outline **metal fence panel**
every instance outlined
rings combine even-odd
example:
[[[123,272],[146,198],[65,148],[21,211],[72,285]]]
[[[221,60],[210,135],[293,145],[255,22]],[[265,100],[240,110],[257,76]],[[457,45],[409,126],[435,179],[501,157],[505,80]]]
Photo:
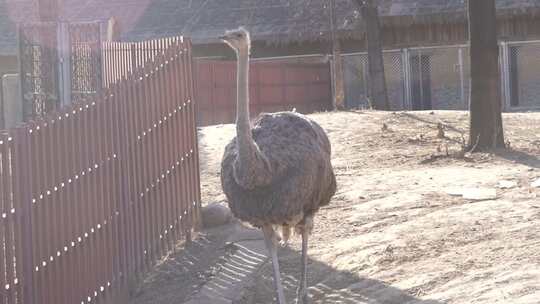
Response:
[[[52,111],[58,108],[59,104],[58,78],[57,33],[56,23],[41,23],[37,24],[25,24],[20,26],[19,31],[19,48],[21,85],[23,104],[23,116],[25,120],[31,119]]]
[[[426,110],[430,109],[445,110],[465,110],[469,109],[470,89],[470,62],[469,49],[468,45],[452,45],[454,46],[420,47],[384,51],[384,64],[387,87],[391,110]],[[522,42],[500,42],[501,97],[504,109],[509,110],[536,109],[540,108],[540,76],[537,72],[537,68],[540,64],[540,41],[526,41]],[[347,108],[369,108],[369,94],[368,90],[369,80],[367,54],[363,53],[343,55],[344,64],[346,103]]]
[[[383,53],[384,71],[385,75],[387,92],[391,111],[392,110],[397,110],[405,108],[406,103],[405,76],[404,66],[402,61],[403,59],[400,51],[388,51]]]
[[[507,54],[507,76],[508,78],[507,85],[509,101],[509,106],[513,108],[540,108],[540,103],[539,99],[540,93],[540,73],[538,73],[540,62],[540,42],[531,43],[529,42],[516,42],[507,44],[508,49]]]
[[[347,55],[343,56],[345,96],[345,106],[348,108],[356,108],[360,109],[369,108],[370,106],[368,98],[369,97],[368,88],[368,68],[367,55],[363,54],[357,54],[353,55]]]
[[[466,107],[464,78],[466,73],[461,50],[463,48],[457,47],[411,48],[409,53],[411,57],[410,61],[411,67],[411,93],[412,109],[417,110],[431,109],[452,110],[465,109]]]
[[[348,108],[370,108],[369,95],[369,81],[368,58],[366,53],[357,53],[355,54],[348,54],[343,56],[344,65],[345,91],[345,103]],[[387,90],[391,110],[396,110],[403,109],[407,101],[405,83],[405,75],[403,58],[400,49],[393,51],[385,51],[383,54],[383,59]]]
[[[86,24],[69,24],[68,27],[70,50],[71,78],[70,84],[71,88],[71,97],[73,103],[99,93],[102,89],[101,52],[100,23],[88,23]]]

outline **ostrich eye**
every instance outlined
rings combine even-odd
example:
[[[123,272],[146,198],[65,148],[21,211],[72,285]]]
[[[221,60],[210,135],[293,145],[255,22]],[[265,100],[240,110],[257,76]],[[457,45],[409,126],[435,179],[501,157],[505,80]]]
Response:
[[[241,33],[237,33],[236,36],[237,37],[239,38],[243,36],[242,35]]]

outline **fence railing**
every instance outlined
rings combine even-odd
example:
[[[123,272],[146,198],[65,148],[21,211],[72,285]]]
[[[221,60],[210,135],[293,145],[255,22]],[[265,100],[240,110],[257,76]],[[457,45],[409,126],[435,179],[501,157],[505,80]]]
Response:
[[[449,46],[421,47],[384,51],[383,56],[387,88],[392,110],[408,110],[441,109],[461,110],[468,109],[470,89],[470,70],[469,49],[467,45],[453,45]],[[526,41],[524,42],[503,42],[499,43],[500,55],[501,89],[503,108],[507,110],[534,109],[540,108],[540,80],[537,72],[540,67],[540,41]],[[344,55],[346,103],[348,107],[367,107],[369,102],[369,95],[368,91],[369,77],[367,69],[367,53],[355,53]]]
[[[126,283],[128,277],[145,270],[174,246],[176,240],[189,238],[192,230],[197,224],[200,203],[198,157],[194,108],[190,41],[175,38],[164,52],[148,60],[144,66],[116,79],[116,83],[100,94],[70,105],[19,128],[10,130],[0,136],[0,244],[0,303],[46,304],[101,303],[111,297],[113,290]]]

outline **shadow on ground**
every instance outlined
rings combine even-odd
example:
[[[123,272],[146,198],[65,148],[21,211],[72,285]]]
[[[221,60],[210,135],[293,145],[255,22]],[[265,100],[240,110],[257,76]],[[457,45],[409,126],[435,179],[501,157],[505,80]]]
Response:
[[[534,168],[540,168],[540,158],[537,156],[529,152],[511,149],[502,149],[494,151],[494,154],[504,159],[517,163]]]
[[[434,128],[436,128],[437,124],[441,121],[435,121],[429,120],[418,115],[408,112],[400,112],[397,114],[417,121],[420,122],[425,123],[432,126]],[[465,134],[466,131],[458,128],[446,123],[443,123],[444,127],[449,130],[453,131],[460,134]]]
[[[129,304],[159,304],[182,303],[200,291],[203,286],[217,273],[219,267],[227,256],[231,254],[231,248],[225,246],[225,235],[231,233],[231,229],[226,227],[219,230],[219,233],[212,231],[200,233],[190,244],[178,246],[175,252],[166,257],[163,261],[159,262],[149,273],[145,274],[137,286],[132,287]]]
[[[310,303],[316,304],[329,303],[360,304],[364,303],[377,304],[442,304],[443,302],[431,300],[423,300],[413,295],[417,290],[406,291],[392,286],[384,282],[357,275],[351,272],[338,270],[324,263],[310,259],[308,266],[308,280]],[[281,270],[287,299],[287,303],[294,303],[298,279],[300,272],[300,252],[289,248],[283,248],[279,254]],[[271,267],[271,263],[267,262],[258,273],[254,284],[246,293],[241,304],[263,304],[274,303],[274,293]]]
[[[209,304],[268,304],[275,303],[271,267],[260,231],[244,227],[238,224],[231,224],[203,232],[190,244],[165,259],[151,272],[147,274],[141,288],[132,295],[130,304],[200,303]],[[402,290],[389,285],[384,282],[364,277],[345,271],[340,271],[324,263],[310,259],[308,269],[308,279],[311,304],[323,303],[416,304],[442,304],[442,302],[422,300],[415,296],[416,290]],[[287,247],[280,250],[279,255],[281,270],[288,303],[294,303],[300,264],[300,253],[295,249]]]

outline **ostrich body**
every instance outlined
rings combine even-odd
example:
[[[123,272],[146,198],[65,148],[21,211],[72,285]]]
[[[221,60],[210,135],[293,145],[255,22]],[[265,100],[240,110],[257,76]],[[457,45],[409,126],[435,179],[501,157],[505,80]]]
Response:
[[[302,237],[302,271],[298,291],[297,303],[307,303],[307,254],[308,236],[313,226],[313,217],[320,207],[328,204],[336,189],[336,181],[331,165],[331,148],[329,140],[324,131],[317,123],[305,116],[294,112],[283,112],[268,114],[261,114],[255,121],[252,128],[249,119],[249,93],[248,89],[250,40],[248,31],[241,29],[229,31],[221,38],[236,51],[238,62],[238,93],[236,126],[237,136],[226,146],[221,166],[221,183],[230,208],[234,216],[263,230],[266,245],[272,259],[274,280],[279,304],[286,304],[279,271],[277,255],[277,237],[273,227],[282,226],[284,239],[288,238],[290,229],[294,227]]]

